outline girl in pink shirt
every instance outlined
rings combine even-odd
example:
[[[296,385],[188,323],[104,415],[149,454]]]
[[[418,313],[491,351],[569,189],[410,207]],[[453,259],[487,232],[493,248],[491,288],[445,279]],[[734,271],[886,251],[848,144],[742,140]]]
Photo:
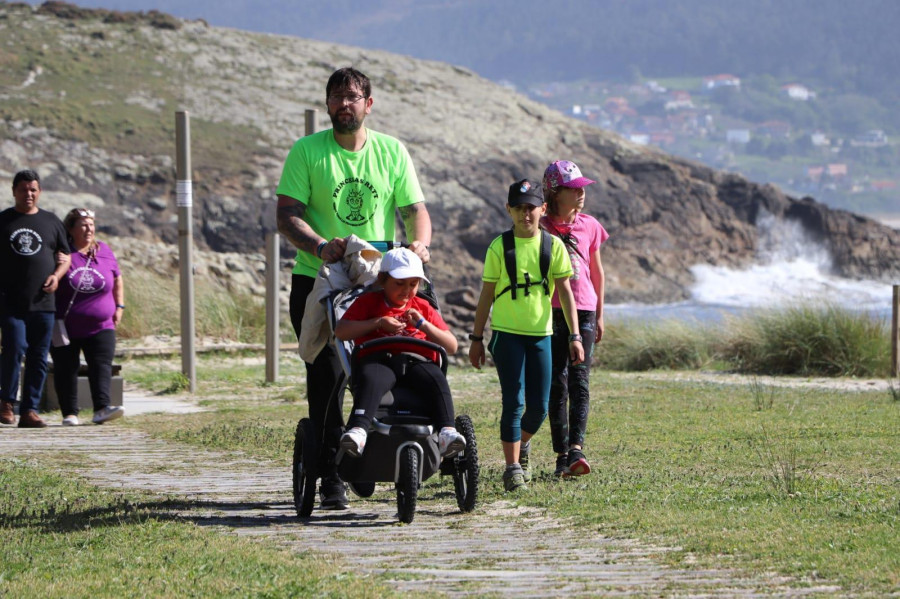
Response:
[[[591,468],[583,453],[584,439],[589,409],[589,377],[593,344],[600,342],[603,334],[604,274],[600,256],[600,246],[609,236],[603,226],[594,218],[582,212],[585,200],[585,188],[596,181],[585,178],[573,161],[555,161],[546,168],[543,179],[543,191],[548,207],[547,215],[541,219],[541,227],[562,240],[570,256],[574,273],[570,279],[570,285],[576,301],[579,331],[582,336],[585,353],[584,361],[573,365],[569,359],[568,345],[569,331],[557,296],[553,296],[552,376],[549,403],[549,416],[553,448],[557,455],[555,474],[559,476],[581,476],[589,473]]]

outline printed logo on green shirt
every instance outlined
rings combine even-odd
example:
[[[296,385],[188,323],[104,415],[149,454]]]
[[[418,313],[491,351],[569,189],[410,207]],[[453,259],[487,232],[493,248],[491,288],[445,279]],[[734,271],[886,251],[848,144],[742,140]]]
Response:
[[[332,194],[332,209],[339,220],[349,226],[362,226],[368,223],[374,216],[380,195],[371,183],[357,177],[349,177],[339,183]]]

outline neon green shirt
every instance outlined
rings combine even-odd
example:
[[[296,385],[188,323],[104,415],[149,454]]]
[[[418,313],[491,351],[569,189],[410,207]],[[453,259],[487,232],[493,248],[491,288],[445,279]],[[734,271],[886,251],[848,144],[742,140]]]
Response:
[[[358,152],[347,151],[334,140],[333,131],[329,129],[299,139],[289,152],[276,193],[293,198],[306,205],[305,220],[313,230],[326,239],[342,238],[352,234],[369,241],[395,240],[395,209],[424,201],[413,163],[405,147],[396,138],[370,130],[364,147]],[[293,273],[315,277],[322,261],[313,254],[298,250]]]
[[[569,278],[573,272],[570,259],[562,242],[557,237],[552,236],[551,262],[548,275],[550,295],[545,294],[542,286],[532,286],[527,297],[521,288],[517,290],[517,297],[514,301],[509,290],[494,299],[491,318],[491,326],[492,330],[532,336],[548,336],[552,334],[552,313],[551,300],[555,287],[555,278]],[[541,234],[528,238],[515,237],[517,280],[521,283],[525,282],[524,273],[528,272],[532,281],[540,281],[540,248]],[[483,280],[490,283],[496,283],[495,294],[499,293],[510,284],[510,279],[506,271],[503,248],[502,235],[490,242],[485,261]]]

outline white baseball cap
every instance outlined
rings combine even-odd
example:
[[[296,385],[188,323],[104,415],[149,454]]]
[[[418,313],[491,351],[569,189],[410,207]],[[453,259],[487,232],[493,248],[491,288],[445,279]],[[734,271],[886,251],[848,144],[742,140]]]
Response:
[[[424,276],[424,270],[422,260],[412,251],[405,248],[398,248],[388,251],[382,258],[380,268],[380,272],[386,272],[392,277],[398,279],[404,279],[416,277],[420,278],[426,282],[431,282]]]

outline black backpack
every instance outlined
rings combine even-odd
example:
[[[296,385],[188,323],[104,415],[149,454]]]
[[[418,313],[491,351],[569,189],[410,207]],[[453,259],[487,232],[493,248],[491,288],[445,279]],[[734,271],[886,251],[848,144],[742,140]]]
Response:
[[[534,285],[542,285],[545,293],[549,296],[550,292],[548,276],[551,261],[552,239],[551,234],[541,228],[541,236],[539,261],[541,280],[533,282],[527,270],[524,274],[525,283],[518,283],[516,263],[514,234],[512,228],[502,233],[505,266],[510,279],[511,284],[497,294],[495,300],[509,290],[514,301],[517,297],[517,288],[523,288],[525,296],[529,295],[529,288]]]

